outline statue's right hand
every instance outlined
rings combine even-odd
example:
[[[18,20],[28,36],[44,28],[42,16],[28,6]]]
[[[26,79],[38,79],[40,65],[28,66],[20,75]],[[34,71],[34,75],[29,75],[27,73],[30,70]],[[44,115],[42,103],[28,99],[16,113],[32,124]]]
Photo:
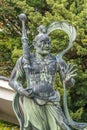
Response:
[[[22,43],[28,43],[28,38],[26,37],[22,37],[21,39]]]
[[[29,94],[26,90],[26,89],[20,87],[18,90],[19,94],[25,96],[27,96],[28,98]]]

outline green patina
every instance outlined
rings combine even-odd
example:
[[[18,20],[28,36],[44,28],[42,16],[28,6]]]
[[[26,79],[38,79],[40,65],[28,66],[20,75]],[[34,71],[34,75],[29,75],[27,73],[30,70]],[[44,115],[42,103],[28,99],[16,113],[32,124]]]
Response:
[[[67,103],[66,86],[70,87],[74,85],[74,81],[73,77],[76,76],[76,71],[75,66],[67,65],[63,59],[62,58],[65,53],[71,48],[76,37],[76,31],[74,27],[65,22],[55,22],[51,24],[48,28],[48,29],[42,25],[38,28],[39,33],[35,38],[33,41],[33,45],[36,52],[31,54],[30,49],[28,45],[28,39],[27,37],[25,25],[26,17],[24,14],[20,14],[20,19],[22,22],[23,29],[22,33],[23,53],[23,57],[19,58],[13,71],[9,82],[10,86],[16,90],[17,92],[14,99],[13,105],[14,111],[17,117],[20,124],[20,130],[71,130],[70,126],[76,129],[81,130],[87,127],[87,123],[78,123],[72,120],[69,114]],[[50,52],[50,39],[48,35],[53,31],[57,29],[59,29],[64,31],[68,34],[69,38],[69,43],[68,47],[56,56],[51,55]],[[56,91],[54,89],[54,84],[55,78],[57,73],[59,73],[64,89],[64,107],[65,113],[64,115],[60,106],[60,94]],[[23,84],[26,84],[26,88],[25,90]]]

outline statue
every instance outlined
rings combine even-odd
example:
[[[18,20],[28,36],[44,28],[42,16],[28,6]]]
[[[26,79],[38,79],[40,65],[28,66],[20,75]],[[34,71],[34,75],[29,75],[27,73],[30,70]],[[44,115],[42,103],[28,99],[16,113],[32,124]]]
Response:
[[[22,22],[22,36],[23,52],[23,56],[20,57],[17,62],[12,72],[11,77],[9,81],[9,85],[17,92],[14,99],[13,104],[13,108],[19,122],[20,126],[20,130],[71,130],[70,126],[76,129],[81,130],[85,129],[86,126],[87,128],[87,123],[78,123],[72,120],[70,116],[68,111],[67,102],[66,87],[69,86],[69,87],[74,85],[75,81],[72,77],[76,76],[76,72],[75,65],[71,66],[72,65],[67,65],[63,59],[62,58],[63,55],[71,48],[76,37],[76,31],[74,27],[65,22],[56,22],[52,23],[47,29],[45,26],[41,25],[38,27],[39,34],[34,38],[32,46],[33,44],[35,51],[35,53],[30,53],[30,48],[28,44],[28,39],[27,37],[25,24],[26,18],[25,14],[21,14],[19,17]],[[56,56],[53,56],[50,52],[50,47],[51,41],[49,37],[49,34],[56,29],[59,29],[64,31],[68,34],[69,38],[69,45],[66,49],[61,52]],[[57,71],[60,75],[62,84],[63,84],[64,90],[64,107],[65,113],[64,115],[60,106],[60,93],[54,90],[54,84],[55,78]]]

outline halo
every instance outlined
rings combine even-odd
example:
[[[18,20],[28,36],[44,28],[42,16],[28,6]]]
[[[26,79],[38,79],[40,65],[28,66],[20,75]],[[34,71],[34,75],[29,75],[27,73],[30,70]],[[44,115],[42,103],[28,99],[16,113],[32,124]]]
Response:
[[[68,52],[68,51],[73,45],[76,38],[76,30],[74,26],[72,26],[68,23],[63,21],[64,22],[53,22],[49,27],[48,25],[47,32],[48,36],[49,34],[56,30],[61,30],[67,33],[67,34],[69,38],[69,43],[66,49],[62,51],[59,53],[58,53],[57,57],[61,57],[61,59],[63,55]]]

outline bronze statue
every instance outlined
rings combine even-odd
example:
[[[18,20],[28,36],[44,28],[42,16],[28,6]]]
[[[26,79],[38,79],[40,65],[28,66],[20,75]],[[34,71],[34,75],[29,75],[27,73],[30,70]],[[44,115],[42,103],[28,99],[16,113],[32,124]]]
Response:
[[[33,45],[35,50],[36,50],[35,53],[30,53],[30,48],[28,44],[28,40],[26,32],[25,24],[26,18],[25,14],[21,14],[20,17],[21,22],[22,20],[22,28],[23,26],[22,33],[23,54],[18,60],[15,67],[14,67],[9,83],[12,88],[17,92],[14,99],[13,106],[14,111],[17,117],[20,124],[20,130],[71,130],[70,125],[74,128],[78,129],[79,130],[83,130],[87,125],[86,123],[78,123],[73,121],[70,116],[68,111],[66,95],[66,86],[73,86],[75,81],[72,77],[76,76],[76,71],[75,66],[67,65],[63,59],[62,58],[63,55],[71,48],[76,37],[76,32],[74,27],[65,22],[54,22],[47,28],[41,24],[38,29],[39,33],[35,38],[32,45]],[[51,41],[49,37],[49,34],[56,29],[59,29],[64,31],[68,34],[70,42],[69,41],[69,46],[63,51],[56,56],[50,54],[50,49]],[[61,78],[61,82],[63,83],[64,91],[64,105],[65,113],[64,115],[60,106],[60,93],[54,90],[54,85],[55,77],[57,72],[59,73]]]

